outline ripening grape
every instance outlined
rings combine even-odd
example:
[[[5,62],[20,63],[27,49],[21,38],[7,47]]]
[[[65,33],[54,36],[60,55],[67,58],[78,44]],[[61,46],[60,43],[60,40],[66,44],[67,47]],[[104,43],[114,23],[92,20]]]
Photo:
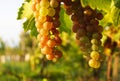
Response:
[[[47,54],[46,57],[47,60],[53,60],[55,56],[54,54]]]
[[[100,56],[100,55],[97,51],[93,51],[90,53],[90,57],[93,59],[98,60]]]
[[[49,60],[53,60],[55,58],[60,58],[62,55],[61,51],[59,51],[55,53],[54,50],[56,50],[57,46],[61,44],[62,41],[60,37],[59,38],[59,33],[58,29],[59,31],[58,27],[60,26],[59,15],[60,9],[60,5],[59,5],[60,3],[56,0],[33,0],[33,2],[32,9],[34,14],[35,20],[35,25],[39,34],[38,34],[37,38],[39,41],[39,46],[41,49],[41,53],[46,54],[46,58]]]
[[[42,42],[39,42],[38,46],[41,48],[43,48],[46,44],[46,42],[44,41],[40,41]]]
[[[56,45],[61,45],[62,41],[60,37],[56,35],[55,37]]]
[[[58,20],[54,20],[53,23],[54,27],[56,28],[60,26],[60,21]]]
[[[45,46],[42,48],[41,49],[41,53],[46,54],[52,54],[52,50],[53,51],[51,47]]]
[[[40,3],[40,7],[43,7],[48,8],[50,4],[48,0],[41,0]]]
[[[39,11],[40,16],[47,16],[48,15],[48,11],[50,11],[45,7],[41,7]]]
[[[39,40],[42,41],[47,42],[49,40],[49,36],[40,36]]]
[[[93,13],[91,9],[86,9],[83,13],[88,16],[91,16],[92,14]]]
[[[80,27],[79,24],[73,24],[72,29],[72,30],[75,34]]]
[[[62,52],[58,50],[55,50],[54,54],[55,52],[55,58],[59,58],[58,59],[62,57]]]
[[[48,16],[54,16],[55,14],[55,9],[53,8],[48,8]]]
[[[51,0],[50,2],[50,6],[54,8],[58,7],[59,4],[57,0]]]
[[[56,43],[54,40],[48,40],[47,43],[48,46],[51,47],[55,47]]]
[[[53,23],[51,22],[45,22],[43,23],[43,27],[45,30],[49,30],[52,29],[53,25]]]

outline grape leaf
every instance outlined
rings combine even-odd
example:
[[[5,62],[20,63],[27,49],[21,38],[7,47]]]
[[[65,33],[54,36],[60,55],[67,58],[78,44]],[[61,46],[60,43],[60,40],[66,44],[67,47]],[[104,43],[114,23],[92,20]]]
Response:
[[[114,4],[116,7],[120,9],[120,0],[114,0]]]
[[[38,33],[37,28],[35,26],[35,20],[34,23],[32,27],[31,28],[30,35],[33,36],[37,37]]]
[[[25,32],[27,32],[29,29],[30,31],[31,36],[37,36],[38,33],[35,25],[35,17],[34,19],[33,15],[23,23],[23,27]]]
[[[60,31],[64,31],[68,33],[70,33],[71,32],[72,22],[70,18],[65,12],[65,11],[61,6],[60,17],[60,23],[61,21]]]
[[[111,11],[112,20],[115,26],[116,26],[120,24],[120,9],[119,8],[113,7]]]
[[[32,2],[32,1],[28,2],[25,2],[21,4],[23,5],[19,8],[18,13],[17,19],[20,20],[18,19],[29,18],[33,13],[31,8]]]
[[[111,8],[110,8],[112,1],[113,0],[81,0],[82,5],[84,6],[89,5],[93,8],[99,8],[97,9],[102,10],[106,12],[109,12]]]
[[[30,2],[32,0],[25,0],[26,2]]]

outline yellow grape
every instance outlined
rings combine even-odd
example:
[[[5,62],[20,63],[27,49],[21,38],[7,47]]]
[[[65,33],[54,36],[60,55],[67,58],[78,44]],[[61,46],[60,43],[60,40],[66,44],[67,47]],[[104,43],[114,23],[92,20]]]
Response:
[[[89,66],[93,68],[99,68],[100,66],[100,62],[97,61],[93,59],[90,59],[89,62]]]
[[[31,7],[33,11],[36,11],[36,3],[35,2],[31,4],[33,5]]]
[[[48,30],[46,30],[42,28],[41,30],[40,28],[40,35],[45,36],[47,36],[49,34]]]
[[[37,20],[35,24],[38,30],[39,31],[43,26],[44,25],[40,22],[38,21]]]
[[[47,46],[45,46],[41,49],[41,53],[46,54],[52,54],[52,51],[53,49]]]
[[[93,44],[98,44],[98,43],[97,39],[92,39],[91,42]]]
[[[39,11],[36,11],[33,13],[35,17],[36,19],[39,15]]]
[[[100,56],[98,52],[97,51],[93,51],[90,53],[90,57],[93,59],[98,60]]]
[[[39,11],[40,16],[47,16],[48,14],[48,9],[45,7],[41,7]]]
[[[44,22],[43,24],[43,28],[46,30],[51,30],[49,29],[53,28],[53,23],[51,22]]]
[[[38,2],[36,5],[36,9],[39,10],[40,8],[40,4]]]
[[[56,0],[51,0],[50,2],[50,6],[54,8],[58,7],[59,5],[58,1]]]
[[[48,8],[48,16],[54,16],[55,14],[55,9],[53,8]]]
[[[95,64],[94,68],[99,68],[101,64],[99,64],[101,63],[97,61],[96,66]]]
[[[39,16],[38,19],[39,22],[43,23],[47,20],[46,16]]]
[[[43,7],[48,8],[50,4],[48,0],[41,0],[40,2],[40,6]]]

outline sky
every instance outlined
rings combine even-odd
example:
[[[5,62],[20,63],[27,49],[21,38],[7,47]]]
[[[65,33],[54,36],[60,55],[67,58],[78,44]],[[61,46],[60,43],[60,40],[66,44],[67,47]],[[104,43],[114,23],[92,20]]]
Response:
[[[2,40],[6,42],[8,45],[13,46],[18,45],[20,38],[19,40],[20,32],[23,30],[21,21],[18,21],[17,18],[17,14],[19,7],[23,4],[21,3],[25,0],[0,0],[0,38],[2,38]]]

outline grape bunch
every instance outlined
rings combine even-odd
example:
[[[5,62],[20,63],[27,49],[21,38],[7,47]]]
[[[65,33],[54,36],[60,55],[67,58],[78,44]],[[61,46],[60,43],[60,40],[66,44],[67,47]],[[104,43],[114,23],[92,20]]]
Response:
[[[76,40],[79,41],[80,50],[82,50],[82,52],[86,54],[90,54],[91,59],[89,61],[89,66],[95,68],[99,68],[100,66],[100,53],[101,43],[100,39],[102,38],[102,34],[101,33],[103,29],[104,28],[100,25],[99,24],[99,20],[103,19],[103,17],[102,13],[98,12],[97,12],[96,8],[94,11],[90,6],[82,7],[80,1],[81,0],[73,0],[75,1],[69,0],[64,0],[63,3],[64,3],[64,7],[66,11],[67,14],[71,16],[71,19],[73,23],[72,30],[76,35]]]
[[[32,8],[34,15],[35,19],[35,23],[37,30],[39,33],[37,37],[37,38],[39,41],[39,46],[41,50],[41,53],[45,54],[47,59],[50,60],[61,58],[62,54],[62,53],[59,49],[58,51],[58,46],[60,46],[62,42],[62,41],[59,35],[59,31],[58,29],[60,28],[58,28],[60,25],[59,16],[60,6],[60,2],[56,0],[33,0]]]

